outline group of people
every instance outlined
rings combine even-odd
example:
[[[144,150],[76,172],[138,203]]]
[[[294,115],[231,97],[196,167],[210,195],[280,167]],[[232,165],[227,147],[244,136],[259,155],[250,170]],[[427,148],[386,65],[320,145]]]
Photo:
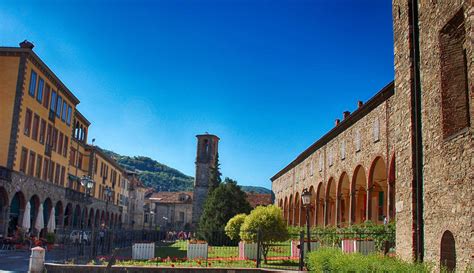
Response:
[[[190,232],[182,231],[176,232],[178,231],[168,231],[166,235],[166,239],[167,241],[184,240],[191,240],[189,239],[196,237]]]

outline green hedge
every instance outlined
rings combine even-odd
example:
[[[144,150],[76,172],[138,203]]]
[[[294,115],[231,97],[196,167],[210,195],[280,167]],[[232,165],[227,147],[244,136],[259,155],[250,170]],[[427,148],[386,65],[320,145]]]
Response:
[[[332,248],[321,248],[319,250],[309,253],[307,262],[308,268],[311,272],[422,272],[431,272],[431,267],[426,264],[413,264],[401,261],[395,258],[381,256],[376,254],[365,256],[358,253],[346,254],[338,249]]]

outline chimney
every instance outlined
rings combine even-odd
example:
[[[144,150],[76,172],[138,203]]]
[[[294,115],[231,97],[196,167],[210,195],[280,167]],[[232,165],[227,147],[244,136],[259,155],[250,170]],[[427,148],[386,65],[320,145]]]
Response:
[[[338,126],[340,122],[340,119],[335,119],[335,126]]]
[[[358,104],[358,108],[361,108],[363,105],[364,104],[362,100],[361,102],[359,99]]]
[[[23,48],[27,48],[32,49],[34,48],[34,44],[28,41],[29,40],[24,40],[23,42],[19,43],[20,47]]]
[[[348,116],[349,118],[350,112],[348,111],[344,111],[343,113],[343,117],[345,120]]]

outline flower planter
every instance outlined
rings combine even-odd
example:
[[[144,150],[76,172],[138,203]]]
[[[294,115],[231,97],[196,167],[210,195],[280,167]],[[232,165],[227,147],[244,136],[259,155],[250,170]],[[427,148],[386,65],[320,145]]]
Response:
[[[375,252],[375,242],[372,240],[347,239],[346,239],[342,239],[342,251],[346,253],[352,253],[356,252],[360,253],[364,255],[368,255],[370,253]]]
[[[243,259],[247,259],[256,260],[257,258],[257,243],[246,243],[242,241],[240,242],[239,243],[239,258]]]
[[[291,243],[291,257],[299,257],[300,255],[300,250],[297,246],[301,243],[300,242],[299,240],[292,240]],[[311,251],[317,250],[319,248],[320,244],[318,241],[311,241],[310,243]],[[307,245],[307,241],[305,241],[304,244],[304,249],[305,255],[307,254],[308,250]]]
[[[154,258],[155,250],[155,243],[134,243],[132,247],[132,259],[137,260],[148,260]]]
[[[198,258],[207,259],[208,257],[208,244],[206,243],[189,243],[187,249],[187,259],[194,259]]]

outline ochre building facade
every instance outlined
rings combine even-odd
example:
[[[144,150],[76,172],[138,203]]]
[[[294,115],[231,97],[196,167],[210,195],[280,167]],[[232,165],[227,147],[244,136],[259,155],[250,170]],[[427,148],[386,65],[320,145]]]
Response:
[[[302,153],[293,161],[271,178],[276,203],[283,209],[285,218],[290,225],[303,225],[306,220],[301,208],[301,192],[307,187],[312,193],[311,224],[344,226],[369,220],[382,224],[384,218],[396,221],[396,254],[406,260],[424,260],[453,269],[463,270],[472,266],[472,256],[474,252],[473,219],[474,144],[472,123],[474,114],[473,99],[473,14],[472,1],[434,1],[394,0],[393,5],[395,81],[384,88],[365,104],[359,103],[359,107],[351,114],[346,112],[342,121],[337,121],[334,128]]]

